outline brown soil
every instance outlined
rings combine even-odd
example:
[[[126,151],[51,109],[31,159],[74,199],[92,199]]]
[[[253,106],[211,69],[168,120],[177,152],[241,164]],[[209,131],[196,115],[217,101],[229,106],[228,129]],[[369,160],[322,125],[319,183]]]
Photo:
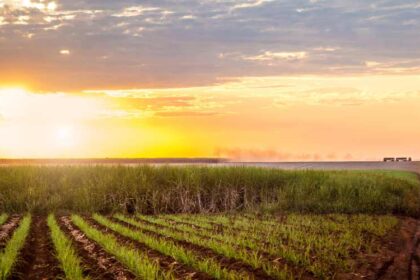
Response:
[[[31,229],[25,245],[20,254],[20,259],[14,271],[15,271],[11,278],[14,279],[56,279],[64,276],[59,267],[59,264],[57,260],[54,256],[54,247],[53,247],[45,217],[34,216],[32,219]]]
[[[401,218],[400,226],[389,236],[382,241],[380,251],[374,254],[368,255],[361,253],[358,257],[352,273],[345,273],[337,275],[337,279],[370,279],[374,280],[405,279],[409,280],[420,279],[420,267],[419,263],[420,251],[419,245],[420,235],[420,221],[412,218]]]
[[[73,239],[73,244],[82,260],[83,264],[86,268],[86,272],[92,279],[111,279],[124,280],[135,279],[135,276],[112,256],[103,250],[100,245],[86,237],[83,232],[74,225],[69,217],[61,217],[59,221],[61,229],[69,236]]]
[[[204,273],[196,271],[193,269],[183,264],[177,262],[176,260],[169,256],[164,255],[157,251],[150,248],[145,244],[137,241],[134,241],[129,238],[125,237],[114,231],[106,227],[99,224],[92,218],[84,217],[91,225],[101,231],[106,233],[111,234],[118,240],[120,244],[128,244],[138,249],[143,252],[145,252],[150,259],[157,262],[161,268],[165,271],[171,271],[174,275],[176,279],[201,279],[205,280],[213,278]]]
[[[4,248],[8,240],[10,239],[11,235],[13,232],[18,226],[21,218],[19,216],[15,215],[10,217],[9,218],[0,228],[0,249]]]

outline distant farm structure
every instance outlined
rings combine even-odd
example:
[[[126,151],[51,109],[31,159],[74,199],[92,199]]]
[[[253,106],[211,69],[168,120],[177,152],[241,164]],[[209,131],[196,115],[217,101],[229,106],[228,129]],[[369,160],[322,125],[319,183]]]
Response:
[[[391,157],[386,157],[382,160],[385,162],[408,162],[406,161],[411,162],[412,160],[412,158],[410,157],[395,157],[397,158]]]

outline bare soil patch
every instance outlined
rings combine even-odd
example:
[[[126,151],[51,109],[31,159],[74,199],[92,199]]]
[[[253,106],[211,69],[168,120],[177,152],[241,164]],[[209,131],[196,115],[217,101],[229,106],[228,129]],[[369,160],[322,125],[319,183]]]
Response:
[[[19,261],[14,271],[15,271],[11,278],[14,279],[57,279],[63,276],[63,274],[59,267],[58,261],[54,255],[54,250],[45,217],[33,216],[30,232],[25,245],[21,252]]]
[[[0,249],[3,249],[10,238],[13,232],[18,226],[21,219],[21,217],[17,215],[12,215],[14,216],[10,216],[6,222],[0,228]]]
[[[87,268],[86,273],[94,279],[105,279],[128,280],[135,279],[135,276],[112,256],[105,251],[95,242],[87,238],[83,232],[72,223],[70,218],[65,216],[59,219],[61,229],[71,238],[76,249],[83,262],[83,265]]]
[[[405,279],[409,280],[420,279],[420,265],[419,261],[420,255],[419,240],[420,242],[420,221],[412,218],[401,218],[400,226],[389,235],[381,241],[379,252],[371,255],[360,253],[356,261],[353,272],[341,274],[337,275],[337,279],[365,279],[378,280]]]

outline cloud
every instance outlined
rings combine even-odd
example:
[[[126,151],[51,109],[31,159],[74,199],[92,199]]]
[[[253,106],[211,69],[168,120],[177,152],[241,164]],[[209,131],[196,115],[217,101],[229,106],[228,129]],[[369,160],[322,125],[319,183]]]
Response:
[[[328,105],[343,106],[352,106],[364,104],[375,99],[375,95],[369,94],[369,93],[359,89],[350,87],[327,87],[325,88],[315,88],[308,90],[298,92],[295,96],[297,102],[299,102],[298,98],[299,99],[308,104]],[[380,98],[384,98],[381,95]]]
[[[252,1],[248,1],[244,3],[236,4],[231,8],[231,10],[244,9],[257,7],[265,4],[266,3],[274,1],[272,0],[256,0]]]
[[[419,97],[418,93],[414,91],[399,91],[397,90],[378,92],[374,90],[369,90],[360,88],[346,87],[329,87],[321,88],[313,87],[315,88],[304,90],[296,90],[292,92],[288,91],[283,91],[283,93],[277,95],[277,97],[273,97],[277,105],[281,107],[288,105],[297,104],[332,106],[357,106],[382,103],[393,103],[410,98]]]
[[[117,117],[132,117],[130,118],[155,116],[162,117],[194,117],[224,115],[228,113],[225,109],[227,105],[232,104],[232,98],[221,97],[213,96],[207,92],[203,92],[200,94],[195,93],[195,88],[185,89],[180,89],[175,88],[171,89],[162,89],[158,90],[150,89],[112,90],[106,90],[102,91],[98,90],[85,91],[84,94],[103,101],[112,112],[107,115]]]
[[[0,120],[7,120],[31,122],[37,120],[41,121],[45,119],[49,119],[53,114],[57,121],[69,122],[81,119],[101,119],[105,118],[120,119],[135,119],[157,117],[211,117],[225,114],[223,109],[224,105],[213,100],[212,97],[184,95],[175,94],[169,95],[145,91],[129,91],[124,94],[106,94],[99,92],[92,92],[88,94],[75,94],[58,92],[34,93],[21,89],[17,88],[15,89],[0,89]],[[54,108],[49,108],[50,104]]]
[[[220,115],[221,114],[217,112],[213,112],[193,111],[179,111],[177,112],[159,112],[155,114],[156,116],[165,117],[208,117]]]
[[[191,96],[161,96],[159,97],[149,97],[145,98],[137,97],[115,97],[111,98],[111,102],[114,102],[127,109],[131,108],[140,109],[145,109],[160,110],[165,108],[182,107],[190,107],[194,105],[196,98]]]
[[[420,64],[419,66],[420,60],[418,59],[412,59],[408,60],[397,60],[381,61],[383,62],[377,61],[365,61],[365,65],[371,73],[380,73],[397,74],[412,73],[410,74],[416,73],[420,73]]]
[[[146,89],[114,90],[98,90],[84,91],[85,94],[106,97],[114,103],[134,110],[139,109],[148,109],[158,111],[172,112],[185,111],[217,112],[221,114],[238,114],[237,109],[233,110],[227,109],[237,104],[264,100],[270,106],[278,107],[307,105],[314,106],[355,106],[384,103],[393,103],[419,96],[420,81],[416,75],[394,76],[375,75],[371,76],[308,76],[295,76],[253,77],[239,78],[228,81],[223,81],[216,85],[199,87],[155,89],[151,88]]]
[[[379,73],[384,74],[409,74],[418,73],[420,65],[420,48],[419,26],[420,10],[416,1],[381,1],[368,5],[362,1],[268,1],[260,0],[238,1],[144,1],[140,4],[130,0],[111,1],[87,0],[33,1],[10,1],[1,1],[0,18],[0,84],[10,82],[24,84],[36,89],[50,91],[74,91],[97,88],[187,87],[217,84],[220,80],[252,76],[342,74],[342,75]],[[366,67],[365,60],[394,64],[386,67]],[[64,48],[71,50],[71,58],[64,61],[63,56],[57,56],[57,51]]]
[[[257,61],[270,61],[281,60],[290,61],[301,60],[307,58],[308,56],[307,52],[302,51],[296,52],[276,52],[266,51],[262,53],[262,54],[254,56],[245,56],[242,58],[246,60]]]
[[[185,15],[181,17],[181,19],[186,20],[190,20],[197,19],[197,17],[193,15]]]
[[[369,68],[376,67],[382,64],[380,62],[372,61],[365,61],[365,65]]]
[[[340,49],[339,47],[317,47],[313,49],[313,50],[321,52],[334,52]]]
[[[134,17],[145,14],[149,12],[153,12],[158,11],[161,9],[157,7],[152,7],[136,6],[132,6],[130,7],[124,8],[122,11],[114,14],[112,14],[112,16],[117,17]]]
[[[57,4],[53,1],[48,1],[50,2],[35,0],[36,1],[28,0],[4,0],[2,4],[0,1],[0,7],[16,10],[30,9],[44,11],[53,11],[57,8]]]

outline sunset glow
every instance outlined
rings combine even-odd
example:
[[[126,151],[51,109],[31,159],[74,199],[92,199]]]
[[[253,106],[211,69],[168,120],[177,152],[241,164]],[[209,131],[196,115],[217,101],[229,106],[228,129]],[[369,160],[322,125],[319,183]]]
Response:
[[[75,157],[223,157],[246,160],[377,160],[389,154],[420,158],[418,123],[420,119],[420,54],[419,49],[420,7],[416,1],[383,1],[373,4],[357,1],[233,1],[192,1],[179,5],[170,1],[139,1],[139,6],[127,1],[85,1],[85,5],[79,6],[72,1],[0,1],[0,158]],[[350,17],[349,11],[357,11]]]

